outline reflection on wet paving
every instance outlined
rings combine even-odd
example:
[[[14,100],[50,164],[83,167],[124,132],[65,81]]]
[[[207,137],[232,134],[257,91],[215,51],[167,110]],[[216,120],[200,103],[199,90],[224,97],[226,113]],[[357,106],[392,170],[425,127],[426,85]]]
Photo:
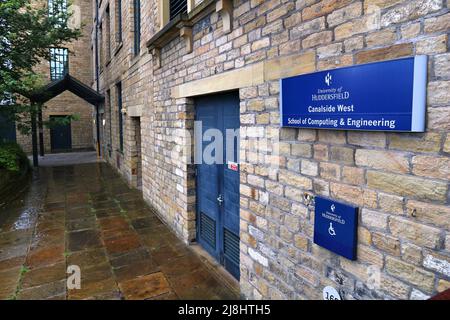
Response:
[[[29,189],[6,207],[0,208],[0,299],[238,299],[237,289],[221,279],[202,259],[183,243],[164,225],[144,202],[139,191],[128,188],[121,178],[104,162],[70,166],[41,168],[35,175]],[[67,266],[78,265],[81,271],[81,289],[67,289]]]

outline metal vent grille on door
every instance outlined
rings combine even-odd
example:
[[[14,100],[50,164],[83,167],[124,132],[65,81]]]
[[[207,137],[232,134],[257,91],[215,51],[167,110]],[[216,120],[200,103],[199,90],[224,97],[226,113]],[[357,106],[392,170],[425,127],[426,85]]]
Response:
[[[240,240],[239,237],[234,234],[226,229],[224,229],[224,254],[226,258],[227,258],[233,263],[238,266],[239,265],[240,257],[239,259],[240,254],[239,245]]]
[[[216,247],[216,225],[215,221],[203,213],[201,213],[200,218],[200,236],[204,242],[205,242],[213,248],[215,249]]]

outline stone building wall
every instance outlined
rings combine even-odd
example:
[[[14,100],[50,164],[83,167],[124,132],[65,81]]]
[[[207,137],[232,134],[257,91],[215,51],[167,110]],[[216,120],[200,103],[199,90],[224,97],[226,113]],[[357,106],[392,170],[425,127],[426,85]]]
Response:
[[[323,286],[331,285],[339,289],[345,299],[422,299],[450,287],[450,210],[449,203],[450,123],[449,119],[450,65],[449,40],[450,2],[439,0],[346,0],[342,1],[320,0],[234,0],[233,5],[232,32],[223,33],[224,17],[214,11],[193,25],[193,53],[186,53],[186,41],[178,36],[161,48],[161,59],[143,49],[139,59],[130,59],[131,30],[124,39],[124,45],[108,72],[116,76],[103,77],[104,86],[120,76],[124,84],[124,108],[142,106],[141,120],[143,196],[185,242],[195,241],[195,177],[190,155],[195,107],[192,96],[228,90],[239,90],[241,117],[240,234],[241,292],[245,298],[290,299],[321,299]],[[395,133],[292,129],[280,128],[279,113],[279,78],[364,63],[422,54],[429,56],[427,126],[426,133]],[[349,261],[313,244],[314,194],[336,198],[360,207],[357,261]],[[158,1],[144,1],[142,45],[159,29]],[[135,141],[132,118],[125,116],[126,144],[121,171],[130,182],[132,148]],[[254,141],[270,137],[270,144]],[[123,17],[129,29],[133,19]],[[117,135],[113,133],[113,146],[117,145]],[[110,162],[117,165],[115,155]]]
[[[80,98],[69,92],[65,92],[47,102],[43,111],[43,120],[48,122],[50,115],[77,115],[79,119],[71,122],[72,149],[92,149],[94,145],[93,138],[93,117],[94,107]],[[71,24],[77,27],[82,27],[82,36],[78,39],[68,44],[62,46],[69,49],[69,74],[87,85],[92,84],[92,60],[90,36],[92,25],[92,5],[90,1],[82,0],[73,0],[71,9],[73,13]],[[31,136],[23,136],[18,132],[17,136],[17,140],[27,153],[32,153]],[[37,72],[41,73],[46,81],[50,82],[50,66],[49,61],[43,61],[36,69]],[[50,129],[44,126],[44,140],[45,152],[51,152]],[[41,1],[39,5],[46,4],[46,1]]]
[[[111,52],[109,60],[105,55],[101,60],[100,85],[100,90],[106,97],[104,112],[105,125],[103,126],[104,138],[103,143],[105,158],[111,164],[121,173],[130,185],[138,186],[142,183],[137,180],[142,178],[140,164],[141,151],[136,138],[136,132],[140,133],[140,128],[145,126],[144,122],[149,118],[133,117],[129,116],[133,109],[145,110],[147,114],[151,108],[151,97],[152,93],[151,78],[151,57],[147,53],[145,42],[155,31],[153,24],[147,23],[154,20],[156,15],[150,1],[141,1],[141,48],[139,54],[135,55],[133,48],[134,38],[133,1],[122,1],[122,42],[118,41],[118,24],[117,1],[103,1],[99,10],[100,22],[103,30],[102,45],[106,49],[108,40],[105,30],[107,23],[106,8],[109,6],[111,20],[110,24],[109,39],[111,47]],[[124,144],[123,151],[120,151],[119,130],[119,117],[117,83],[122,83],[122,103]],[[107,90],[109,90],[111,99],[108,100]],[[104,55],[106,50],[101,50]],[[93,31],[92,40],[95,37]]]

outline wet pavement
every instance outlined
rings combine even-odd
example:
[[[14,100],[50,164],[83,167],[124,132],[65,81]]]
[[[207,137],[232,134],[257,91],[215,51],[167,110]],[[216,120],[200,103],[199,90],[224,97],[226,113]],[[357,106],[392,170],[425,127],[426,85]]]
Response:
[[[139,191],[129,188],[121,178],[105,162],[65,166],[45,167],[34,173],[30,187],[16,196],[16,200],[0,209],[0,299],[219,299],[238,299],[237,289],[214,269],[208,261],[178,239],[158,218],[144,202]],[[67,289],[67,279],[72,274],[67,272],[69,266],[79,266],[81,273],[81,289]]]
[[[102,162],[102,159],[98,157],[96,151],[84,151],[80,152],[56,153],[51,154],[47,154],[43,157],[39,156],[38,158],[40,167],[50,167],[61,166],[76,165],[90,163]],[[32,161],[32,156],[28,156],[31,163]]]

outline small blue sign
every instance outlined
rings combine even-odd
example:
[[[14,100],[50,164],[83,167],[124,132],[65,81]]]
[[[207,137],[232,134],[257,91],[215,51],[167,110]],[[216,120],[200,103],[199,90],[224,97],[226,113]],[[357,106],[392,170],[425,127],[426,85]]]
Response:
[[[425,126],[427,63],[427,56],[417,56],[395,60],[372,63],[301,75],[280,80],[280,105],[281,123],[283,127],[348,130],[425,132]]]
[[[315,196],[314,243],[319,245],[350,260],[356,260],[357,233],[358,213],[358,208],[353,206],[348,205],[321,197]]]

